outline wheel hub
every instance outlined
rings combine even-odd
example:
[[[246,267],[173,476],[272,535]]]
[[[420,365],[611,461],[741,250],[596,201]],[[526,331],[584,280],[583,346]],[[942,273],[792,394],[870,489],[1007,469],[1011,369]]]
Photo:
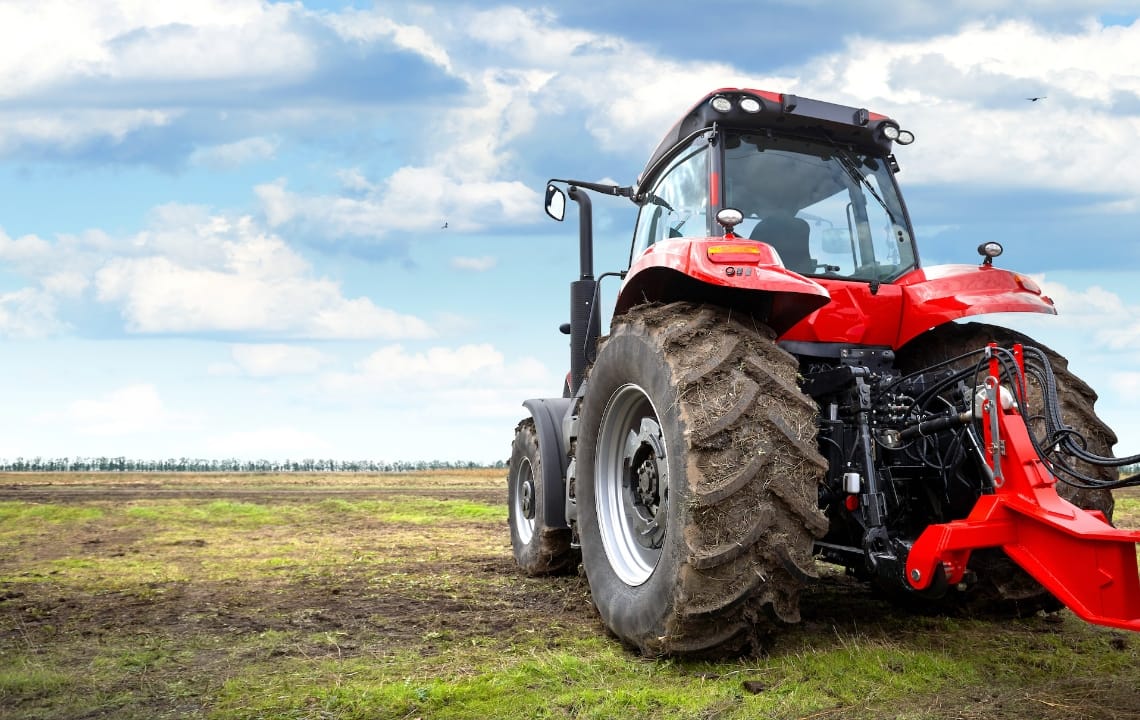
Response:
[[[523,458],[510,481],[513,485],[513,494],[512,508],[513,512],[512,525],[522,543],[527,544],[531,542],[535,530],[536,500],[536,489],[533,470],[529,458]]]
[[[611,568],[620,580],[629,586],[640,586],[652,576],[664,553],[669,496],[668,452],[665,435],[656,410],[645,391],[635,384],[629,383],[616,389],[609,399],[598,428],[594,475],[594,492],[600,536]]]
[[[624,476],[623,492],[627,514],[637,542],[643,547],[651,549],[661,548],[665,533],[665,522],[668,494],[668,478],[660,426],[653,419],[643,418],[638,432],[629,432],[623,459]]]
[[[535,490],[532,479],[528,478],[521,483],[519,491],[520,495],[520,508],[524,517],[528,519],[533,519],[535,514],[534,499]]]

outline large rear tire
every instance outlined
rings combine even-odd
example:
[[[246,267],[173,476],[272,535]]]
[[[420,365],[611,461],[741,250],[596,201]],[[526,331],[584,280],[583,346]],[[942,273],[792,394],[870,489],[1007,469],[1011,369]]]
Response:
[[[911,341],[897,352],[897,365],[904,372],[910,372],[983,347],[991,341],[1007,348],[1015,343],[1039,348],[1047,355],[1055,373],[1063,420],[1086,437],[1088,451],[1108,457],[1117,439],[1115,434],[1096,414],[1094,408],[1097,395],[1087,384],[1069,370],[1067,360],[1051,349],[1023,334],[1003,327],[980,323],[950,323],[933,329]],[[1057,610],[1062,604],[1012,561],[1001,550],[990,549],[972,552],[970,566],[979,580],[968,592],[952,594],[951,600],[968,609],[981,612],[1022,615],[1042,610]],[[1079,507],[1102,511],[1110,520],[1115,506],[1111,491],[1080,489],[1059,481],[1056,486],[1057,493]],[[1089,465],[1070,458],[1068,463],[1086,475],[1107,480],[1115,479],[1114,469]],[[1041,408],[1041,390],[1031,381],[1027,389],[1030,407]],[[1030,420],[1030,430],[1040,441],[1045,442],[1043,422]],[[977,358],[958,362],[958,368],[976,363]]]
[[[548,527],[543,518],[545,487],[542,481],[543,471],[537,434],[533,419],[527,418],[519,423],[512,446],[512,453],[508,468],[508,520],[510,527],[513,554],[517,563],[526,574],[536,576],[560,574],[573,571],[579,563],[579,553],[571,547],[571,533],[569,529]]]
[[[799,621],[799,594],[804,581],[813,576],[812,541],[825,533],[828,524],[818,506],[818,486],[826,466],[816,447],[815,405],[796,385],[796,359],[776,346],[773,333],[764,325],[717,307],[677,303],[635,308],[616,321],[588,376],[577,448],[577,501],[583,563],[594,601],[606,626],[621,640],[646,655],[694,654],[716,656],[760,651],[777,624]]]

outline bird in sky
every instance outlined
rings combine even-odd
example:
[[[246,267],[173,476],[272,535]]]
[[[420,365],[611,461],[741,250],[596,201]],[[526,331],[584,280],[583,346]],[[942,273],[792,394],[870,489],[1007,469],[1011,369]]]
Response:
[[[1038,97],[1033,97],[1025,98],[1028,100],[1032,102],[1036,102],[1039,100],[1044,99],[1048,96],[1036,96]]]
[[[441,228],[442,229],[447,229],[448,227],[448,222],[445,221]]]

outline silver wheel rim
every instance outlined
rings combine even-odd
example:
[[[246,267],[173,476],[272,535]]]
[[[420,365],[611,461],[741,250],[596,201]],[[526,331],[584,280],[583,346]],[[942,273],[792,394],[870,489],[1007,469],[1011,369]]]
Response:
[[[529,544],[533,538],[535,519],[535,504],[534,477],[531,463],[528,458],[523,458],[520,463],[515,476],[515,490],[513,499],[514,513],[514,526],[520,541],[524,544]]]
[[[645,391],[637,385],[628,384],[619,388],[610,398],[600,424],[595,464],[595,499],[601,538],[610,564],[617,576],[627,585],[638,586],[647,581],[661,558],[668,511],[668,481],[667,452],[657,412]]]

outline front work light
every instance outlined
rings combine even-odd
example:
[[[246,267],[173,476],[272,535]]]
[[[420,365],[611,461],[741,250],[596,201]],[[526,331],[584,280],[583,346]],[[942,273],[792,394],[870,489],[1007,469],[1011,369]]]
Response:
[[[721,96],[716,96],[711,101],[711,105],[716,112],[727,113],[732,109],[732,103],[727,97]]]
[[[881,131],[884,138],[891,141],[896,142],[901,145],[907,145],[913,142],[915,138],[914,134],[909,131],[900,129],[898,126],[892,123],[887,123],[882,125]]]
[[[979,254],[985,258],[983,262],[984,265],[992,265],[993,258],[1000,256],[1003,252],[1003,248],[1001,244],[993,241],[989,241],[979,245],[977,250]]]
[[[745,97],[740,100],[739,106],[742,110],[748,113],[758,113],[761,109],[761,103],[755,98],[749,97]]]

